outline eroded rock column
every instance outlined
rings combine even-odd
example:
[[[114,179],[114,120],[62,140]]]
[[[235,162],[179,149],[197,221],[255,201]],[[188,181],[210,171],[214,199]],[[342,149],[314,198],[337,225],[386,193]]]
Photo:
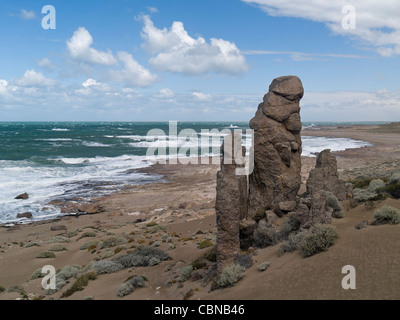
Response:
[[[295,76],[283,76],[273,80],[269,87],[269,91],[264,97],[263,101],[259,106],[255,116],[250,122],[250,126],[254,131],[254,171],[249,177],[248,217],[252,218],[257,214],[269,209],[279,212],[280,203],[285,202],[284,206],[295,206],[295,202],[301,183],[301,152],[302,143],[300,133],[302,126],[300,115],[300,100],[303,96],[304,90],[300,79]]]
[[[224,267],[233,263],[240,252],[239,229],[239,221],[247,216],[247,177],[242,175],[237,175],[236,169],[244,166],[245,149],[241,145],[241,134],[231,134],[233,135],[225,137],[222,147],[222,155],[221,168],[217,175],[216,200],[216,214],[218,234],[217,235],[217,271],[220,275]]]

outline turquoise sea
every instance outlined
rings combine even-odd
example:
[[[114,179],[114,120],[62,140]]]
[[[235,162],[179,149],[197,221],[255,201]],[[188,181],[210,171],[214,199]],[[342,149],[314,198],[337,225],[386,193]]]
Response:
[[[165,146],[166,143],[159,134],[149,141],[146,137],[148,132],[153,129],[159,129],[169,135],[169,122],[0,122],[0,223],[23,222],[25,220],[15,218],[18,213],[31,212],[34,220],[48,219],[61,214],[58,209],[46,204],[53,199],[68,199],[81,198],[85,200],[113,192],[128,184],[148,183],[160,179],[157,175],[137,173],[134,169],[152,165],[145,156],[149,147]],[[202,154],[214,155],[219,152],[220,138],[214,140],[216,134],[209,130],[215,129],[219,131],[226,129],[239,128],[248,129],[248,122],[179,122],[177,130],[190,129],[199,135],[195,138],[209,137],[210,149],[202,150]],[[365,142],[348,139],[334,139],[310,137],[303,137],[303,155],[311,155],[324,149],[340,150],[365,146]],[[198,144],[192,139],[181,138],[177,140],[173,146],[179,148],[183,146],[194,147]],[[359,123],[317,122],[304,122],[303,127],[318,125],[346,125]],[[27,192],[30,198],[26,200],[15,200],[16,195]],[[246,137],[244,144],[249,147],[250,139]],[[47,211],[41,211],[44,206],[49,207]]]

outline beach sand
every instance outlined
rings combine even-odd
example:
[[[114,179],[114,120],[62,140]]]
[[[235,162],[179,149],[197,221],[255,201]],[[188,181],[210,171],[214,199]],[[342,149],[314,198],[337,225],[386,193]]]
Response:
[[[155,246],[170,255],[172,259],[151,267],[127,268],[114,273],[98,275],[96,280],[90,280],[82,291],[78,291],[66,299],[122,299],[127,300],[238,299],[400,299],[400,225],[369,226],[358,231],[354,226],[363,219],[372,222],[375,209],[385,204],[400,208],[400,200],[386,199],[371,206],[359,205],[353,208],[348,200],[344,201],[345,218],[332,220],[340,235],[337,241],[328,251],[303,259],[297,251],[279,257],[276,253],[280,245],[255,250],[253,256],[254,263],[246,272],[245,277],[233,287],[210,291],[210,284],[203,286],[201,280],[179,281],[183,268],[213,248],[200,249],[199,244],[206,240],[216,243],[215,192],[217,165],[155,165],[140,171],[161,174],[164,178],[159,182],[129,187],[120,192],[92,201],[103,209],[102,213],[63,217],[54,220],[10,227],[0,226],[0,284],[5,290],[0,295],[0,300],[22,299],[19,292],[8,292],[9,288],[16,285],[22,286],[29,299],[58,299],[76,280],[71,277],[64,288],[52,295],[46,295],[41,286],[41,279],[29,280],[34,271],[46,265],[51,265],[58,269],[72,264],[86,265],[95,260],[101,260],[107,254],[115,253],[114,257],[130,253],[136,246],[145,245]],[[302,131],[303,136],[345,137],[370,142],[372,146],[336,152],[340,177],[344,180],[385,175],[400,169],[400,131],[398,125],[386,126],[351,126],[314,128]],[[133,275],[145,276],[145,286],[122,298],[116,296],[120,285]],[[109,237],[125,236],[126,243],[102,249],[98,246],[89,250],[80,250],[82,245],[93,240],[105,241]],[[56,243],[47,243],[56,236],[68,236],[69,243],[62,243],[66,250],[55,252],[55,258],[36,258],[37,254],[52,247]],[[344,290],[341,285],[344,265],[353,265],[356,271],[356,290]],[[309,172],[315,165],[315,157],[302,157],[302,185],[300,193],[305,192],[305,183]],[[264,272],[257,271],[257,265],[264,261],[270,262],[271,266]],[[63,230],[53,231],[54,226],[61,226]],[[33,242],[40,246],[25,247]]]

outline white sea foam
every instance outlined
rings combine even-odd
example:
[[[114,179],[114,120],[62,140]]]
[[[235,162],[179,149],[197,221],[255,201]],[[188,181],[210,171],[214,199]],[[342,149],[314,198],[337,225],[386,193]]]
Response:
[[[53,128],[52,131],[57,131],[64,132],[71,131],[69,129],[63,128]]]
[[[335,138],[319,137],[303,136],[302,138],[303,148],[302,155],[307,156],[314,157],[318,153],[325,149],[331,149],[332,152],[337,151],[342,151],[348,149],[359,148],[372,145],[368,143],[363,141],[362,141],[345,138]]]
[[[105,144],[100,143],[96,142],[83,141],[82,143],[84,146],[91,147],[111,147],[111,145]]]

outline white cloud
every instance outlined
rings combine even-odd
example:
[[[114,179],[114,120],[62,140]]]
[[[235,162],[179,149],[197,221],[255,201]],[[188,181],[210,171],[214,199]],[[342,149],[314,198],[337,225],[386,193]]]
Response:
[[[148,10],[152,13],[158,13],[159,12],[157,8],[155,7],[147,7]]]
[[[304,96],[301,102],[302,108],[302,117],[311,120],[354,121],[378,121],[400,119],[400,91],[389,91],[385,89],[371,92],[351,91],[317,92],[305,92]]]
[[[161,29],[155,27],[149,16],[143,16],[144,25],[142,32],[142,36],[146,41],[142,46],[153,55],[150,59],[150,63],[157,69],[161,71],[167,71],[175,73],[192,74],[203,74],[211,72],[230,74],[237,74],[246,72],[248,69],[245,59],[234,43],[221,39],[211,38],[208,44],[203,37],[193,38],[187,33],[182,22],[174,22],[169,30],[165,28]]]
[[[49,71],[52,71],[56,69],[56,65],[46,57],[37,62],[37,65],[41,68],[45,69]]]
[[[349,2],[346,0],[326,1],[316,0],[242,0],[244,2],[258,6],[267,13],[272,16],[296,17],[323,23],[336,34],[348,36],[374,48],[380,54],[384,56],[388,56],[396,54],[400,54],[400,18],[400,8],[398,1],[392,0],[353,0]],[[342,20],[348,13],[342,13],[342,8],[346,5],[351,5],[355,8],[356,16],[356,29],[344,29],[342,26]]]
[[[41,73],[32,69],[30,70],[26,70],[24,74],[21,78],[19,78],[14,81],[16,85],[23,87],[42,87],[53,86],[57,83],[56,80],[51,79],[47,78]]]
[[[0,87],[4,86],[4,87],[8,85],[8,82],[6,80],[0,79]]]
[[[22,9],[20,14],[20,18],[24,20],[31,20],[36,18],[36,15],[34,11],[30,11],[23,9]]]
[[[175,95],[175,93],[171,90],[167,88],[162,88],[156,95],[156,97],[160,99],[172,99]]]
[[[201,92],[193,92],[192,95],[196,100],[201,101],[210,101],[212,100],[212,96],[209,94],[205,94]]]
[[[148,70],[146,69],[135,60],[132,55],[126,52],[122,51],[117,53],[118,60],[122,62],[124,68],[117,70],[112,70],[107,73],[111,81],[120,82],[124,83],[128,86],[135,87],[146,87],[157,81],[157,76],[153,74]]]
[[[107,66],[114,65],[118,62],[117,61],[109,49],[107,52],[97,50],[91,47],[93,43],[93,39],[90,33],[83,27],[79,27],[74,33],[72,37],[66,42],[71,58],[88,63],[92,64],[109,65]]]
[[[95,80],[90,78],[88,79],[83,83],[82,82],[82,86],[86,88],[86,87],[95,86],[102,85]]]
[[[366,56],[347,54],[327,53],[311,53],[292,51],[281,51],[259,50],[246,50],[241,52],[242,54],[247,55],[289,55],[292,60],[297,61],[323,60],[332,58],[353,59],[359,59],[370,58]]]

